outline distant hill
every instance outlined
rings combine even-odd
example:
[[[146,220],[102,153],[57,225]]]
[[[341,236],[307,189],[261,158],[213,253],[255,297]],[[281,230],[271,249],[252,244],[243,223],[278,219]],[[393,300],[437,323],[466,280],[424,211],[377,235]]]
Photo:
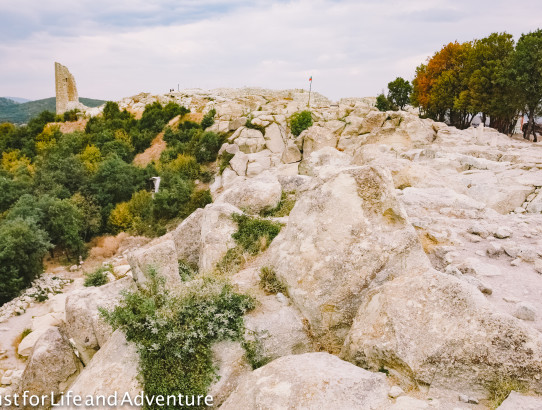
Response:
[[[0,122],[11,122],[15,124],[23,124],[28,122],[33,117],[45,110],[50,111],[54,113],[56,110],[56,98],[54,97],[27,102],[19,104],[7,98],[0,98]],[[107,102],[103,100],[80,98],[79,101],[83,104],[89,107],[97,107]]]
[[[24,98],[19,97],[3,96],[5,97],[0,97],[1,98],[9,99],[12,100],[17,103],[24,103],[32,101],[32,100]]]

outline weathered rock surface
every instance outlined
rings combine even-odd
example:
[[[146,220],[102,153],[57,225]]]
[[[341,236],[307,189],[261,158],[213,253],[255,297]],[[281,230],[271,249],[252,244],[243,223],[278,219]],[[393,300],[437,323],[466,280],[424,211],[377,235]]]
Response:
[[[240,179],[237,181],[216,198],[215,203],[228,203],[233,205],[250,213],[258,214],[262,211],[274,208],[279,204],[282,192],[282,188],[276,176],[268,172],[265,172],[255,177],[244,180]]]
[[[177,255],[177,259],[186,261],[190,264],[197,266],[199,262],[199,256],[201,245],[201,227],[204,210],[199,208],[185,219],[172,233],[172,239],[174,242]]]
[[[230,204],[225,203],[221,204],[210,204],[206,206],[202,217],[201,240],[201,246],[199,258],[199,272],[206,272],[211,271],[222,258],[226,254],[227,250],[235,246],[235,241],[231,235],[236,232],[238,228],[236,223],[232,219],[232,213],[242,214],[241,210]]]
[[[20,390],[22,392],[28,391],[30,395],[46,395],[50,397],[51,393],[57,395],[62,392],[66,391],[71,384],[83,368],[82,364],[75,354],[64,332],[55,327],[50,327],[39,339],[36,344],[30,357],[21,379]]]
[[[99,307],[110,309],[117,305],[121,298],[120,291],[136,291],[136,286],[133,279],[129,277],[124,278],[99,287],[92,287],[74,291],[70,293],[66,301],[66,330],[70,338],[72,338],[77,349],[84,364],[88,364],[98,349],[105,344],[113,332],[112,329],[101,317],[98,310]]]
[[[384,374],[372,373],[343,361],[332,355],[325,353],[309,353],[300,355],[288,356],[278,359],[246,376],[236,389],[223,404],[221,408],[225,410],[250,408],[255,409],[316,409],[331,403],[336,409],[383,409],[388,403],[387,394],[388,388]]]
[[[371,291],[362,304],[345,343],[341,357],[363,367],[376,371],[383,367],[395,371],[406,383],[414,382],[439,386],[466,392],[483,392],[488,382],[500,375],[523,381],[537,391],[542,391],[542,337],[540,333],[529,328],[510,316],[493,312],[484,296],[473,287],[451,276],[429,271],[422,274],[400,276]]]
[[[101,395],[107,396],[117,394],[119,398],[119,402],[126,392],[133,398],[142,391],[142,387],[139,381],[139,356],[134,344],[126,341],[124,334],[120,330],[116,330],[106,344],[95,354],[91,361],[79,375],[70,388],[74,395],[80,395],[84,397],[88,395],[94,396]],[[129,406],[117,407],[108,407],[123,409],[130,408]],[[75,409],[79,407],[72,407]]]
[[[165,240],[154,245],[140,249],[128,255],[128,260],[132,269],[133,276],[136,282],[139,287],[144,287],[149,280],[150,270],[153,269],[158,277],[164,279],[166,287],[172,287],[177,285],[182,281],[179,275],[178,262],[178,257],[176,248],[173,240]]]
[[[500,410],[538,410],[542,409],[542,397],[529,396],[513,391],[510,394],[498,408]]]
[[[402,207],[395,197],[391,177],[387,171],[377,167],[368,166],[355,168],[332,176],[313,190],[303,193],[290,213],[288,223],[271,245],[271,263],[280,279],[286,282],[291,299],[311,325],[312,330],[316,336],[329,339],[321,342],[330,350],[338,351],[363,300],[363,293],[369,287],[409,272],[422,272],[429,268],[429,262],[421,247],[417,236]]]

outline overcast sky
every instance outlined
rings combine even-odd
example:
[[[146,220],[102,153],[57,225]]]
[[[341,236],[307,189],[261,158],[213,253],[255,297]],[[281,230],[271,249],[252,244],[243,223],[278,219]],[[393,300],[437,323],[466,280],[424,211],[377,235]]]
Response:
[[[331,98],[377,95],[396,76],[412,79],[415,68],[446,43],[456,40],[461,42],[483,37],[495,31],[512,33],[516,40],[521,34],[542,27],[542,6],[540,0],[523,0],[520,6],[511,1],[489,0],[414,0],[404,1],[382,0],[306,0],[284,1],[241,0],[0,0],[0,95],[36,99],[54,96],[54,61],[66,65],[75,77],[80,96],[115,100],[142,92],[163,93],[172,88],[206,88],[256,86],[275,89],[308,88],[308,78],[313,75],[313,89]]]

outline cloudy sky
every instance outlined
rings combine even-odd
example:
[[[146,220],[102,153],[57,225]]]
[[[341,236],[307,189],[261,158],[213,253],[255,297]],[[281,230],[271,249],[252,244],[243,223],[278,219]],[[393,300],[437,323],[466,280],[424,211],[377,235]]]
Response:
[[[268,88],[308,88],[308,77],[313,76],[313,89],[333,99],[342,97],[376,95],[391,80],[399,75],[412,80],[415,68],[447,42],[457,40],[461,42],[483,37],[495,31],[507,31],[517,38],[523,33],[542,27],[540,0],[523,0],[520,7],[511,1],[491,0],[296,0],[290,1],[230,0],[0,0],[0,95],[36,99],[54,96],[54,61],[65,64],[75,76],[80,96],[113,100],[143,92],[162,93],[171,88],[203,88],[257,86]]]

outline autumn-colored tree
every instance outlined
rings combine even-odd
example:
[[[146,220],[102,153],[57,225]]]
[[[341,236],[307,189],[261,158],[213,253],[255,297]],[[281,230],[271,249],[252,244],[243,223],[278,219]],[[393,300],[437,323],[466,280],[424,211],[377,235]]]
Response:
[[[463,105],[456,106],[455,103],[466,88],[465,82],[463,81],[462,74],[472,48],[472,42],[458,43],[457,41],[446,45],[429,59],[426,65],[420,65],[416,70],[416,76],[413,82],[412,104],[419,107],[423,115],[438,121],[448,120],[451,124],[463,128],[469,124],[472,113]]]

